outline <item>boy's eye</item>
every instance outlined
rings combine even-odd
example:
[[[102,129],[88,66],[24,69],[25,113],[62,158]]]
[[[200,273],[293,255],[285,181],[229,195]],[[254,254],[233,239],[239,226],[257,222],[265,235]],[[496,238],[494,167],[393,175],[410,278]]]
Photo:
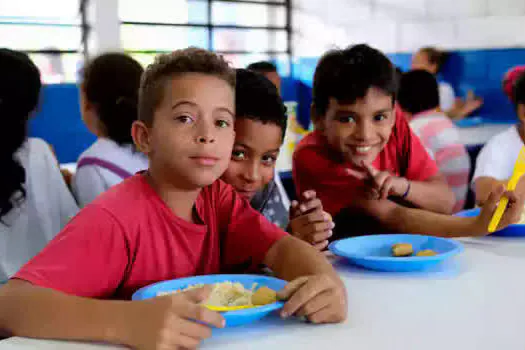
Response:
[[[355,122],[355,118],[351,116],[341,116],[337,118],[337,121],[341,123],[350,123]]]
[[[244,151],[233,150],[232,153],[232,159],[235,160],[243,160],[247,157],[246,156]]]
[[[176,120],[181,123],[185,124],[189,124],[193,122],[194,121],[192,117],[187,115],[184,115],[176,117]]]
[[[230,122],[229,122],[225,120],[217,120],[216,123],[217,127],[222,128],[226,128],[230,126]]]
[[[262,157],[262,163],[267,166],[272,166],[274,165],[276,161],[276,157],[272,155],[266,155]]]
[[[374,116],[374,120],[377,121],[382,121],[388,118],[387,117],[387,116],[383,114],[379,114],[379,115]]]

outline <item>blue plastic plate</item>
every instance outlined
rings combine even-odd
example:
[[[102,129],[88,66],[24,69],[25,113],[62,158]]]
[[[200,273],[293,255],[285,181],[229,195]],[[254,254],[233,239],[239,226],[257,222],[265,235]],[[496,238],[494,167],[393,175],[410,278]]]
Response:
[[[512,224],[501,230],[490,234],[494,236],[511,237],[521,237],[525,236],[525,225],[521,224]],[[480,215],[480,208],[471,209],[462,211],[457,213],[456,215],[462,217],[474,217]]]
[[[266,286],[276,291],[281,290],[288,282],[273,277],[254,275],[239,275],[233,274],[231,275],[212,275],[200,276],[178,279],[156,283],[142,288],[135,292],[132,297],[132,300],[141,300],[153,298],[157,296],[159,292],[169,292],[184,289],[190,286],[200,284],[213,284],[221,282],[241,282],[245,288],[251,289],[253,283],[257,283],[258,287],[262,286]],[[268,305],[233,311],[223,312],[222,314],[226,321],[226,326],[228,327],[246,324],[259,320],[275,310],[282,309],[284,302],[276,302]]]
[[[403,272],[424,270],[439,264],[457,254],[461,252],[463,248],[461,244],[453,240],[429,236],[402,234],[384,234],[382,235],[370,235],[344,239],[331,243],[329,248],[334,254],[349,259],[353,264],[373,270]],[[411,243],[416,254],[419,250],[431,249],[438,253],[438,255],[429,257],[392,257],[391,247],[398,243]]]

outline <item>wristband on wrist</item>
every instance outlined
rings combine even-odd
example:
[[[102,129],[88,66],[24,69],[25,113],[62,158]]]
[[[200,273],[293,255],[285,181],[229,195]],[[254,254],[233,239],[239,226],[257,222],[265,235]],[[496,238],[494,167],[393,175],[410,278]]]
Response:
[[[407,195],[408,196],[411,186],[411,184],[409,180],[407,180],[407,187],[406,191],[401,197],[402,199],[406,199]]]

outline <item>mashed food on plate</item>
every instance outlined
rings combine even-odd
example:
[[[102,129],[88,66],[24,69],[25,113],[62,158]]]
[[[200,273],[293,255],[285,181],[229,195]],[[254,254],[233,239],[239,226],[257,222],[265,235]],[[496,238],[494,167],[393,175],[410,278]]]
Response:
[[[276,292],[269,288],[264,286],[257,289],[257,285],[255,282],[250,289],[246,289],[240,282],[228,282],[214,283],[209,297],[202,303],[203,305],[220,307],[233,306],[253,306],[270,304],[276,301]],[[201,288],[205,284],[196,284],[181,290],[166,292],[159,292],[157,296],[172,294],[197,288]]]

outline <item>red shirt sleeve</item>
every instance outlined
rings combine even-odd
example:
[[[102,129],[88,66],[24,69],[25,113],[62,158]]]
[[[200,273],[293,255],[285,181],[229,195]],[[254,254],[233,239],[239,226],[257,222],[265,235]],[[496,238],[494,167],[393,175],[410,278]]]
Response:
[[[398,132],[403,136],[401,155],[406,154],[406,162],[407,162],[403,176],[410,180],[420,181],[424,181],[438,174],[439,170],[437,164],[430,156],[417,135],[413,133],[406,119],[400,116],[397,121]]]
[[[262,264],[265,257],[268,251],[274,243],[288,234],[277,226],[268,221],[263,215],[251,207],[250,203],[244,198],[237,194],[233,188],[222,182],[220,183],[219,196],[220,200],[219,217],[228,219],[223,221],[221,229],[225,232],[222,236],[221,249],[222,255],[221,259],[224,266],[233,266],[243,264],[247,261],[250,261],[250,268],[256,268]]]
[[[363,182],[347,173],[344,166],[339,166],[330,160],[328,155],[319,147],[304,147],[297,150],[293,156],[293,161],[292,174],[298,198],[302,192],[309,190],[315,190],[318,197],[323,204],[324,210],[332,215],[336,215],[341,209],[349,206],[353,201],[363,186]]]
[[[111,214],[104,209],[95,205],[91,205],[82,210],[40,253],[26,264],[13,278],[24,280],[41,287],[49,288],[78,296],[98,298],[109,298],[114,295],[124,276],[129,259],[128,247],[122,227]]]

